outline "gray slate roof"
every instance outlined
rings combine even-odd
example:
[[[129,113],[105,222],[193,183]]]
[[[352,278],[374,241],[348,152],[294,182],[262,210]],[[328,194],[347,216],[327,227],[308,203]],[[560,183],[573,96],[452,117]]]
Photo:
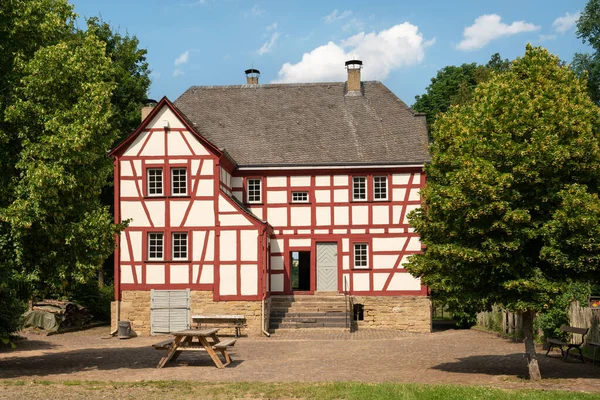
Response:
[[[239,166],[345,165],[352,164],[421,164],[429,161],[427,129],[424,116],[413,111],[379,81],[362,82],[362,94],[346,95],[346,83],[277,84],[225,86],[192,86],[173,103],[188,119],[199,133],[219,148],[227,151]]]

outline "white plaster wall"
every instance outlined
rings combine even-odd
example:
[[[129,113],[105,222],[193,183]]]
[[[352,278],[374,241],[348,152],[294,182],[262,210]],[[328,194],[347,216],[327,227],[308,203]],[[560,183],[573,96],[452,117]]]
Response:
[[[170,283],[175,284],[189,284],[189,265],[184,265],[174,264],[170,266]]]
[[[405,200],[406,190],[405,188],[394,188],[392,191],[392,200],[397,201],[403,201]]]
[[[287,197],[287,191],[283,191],[279,190],[280,191],[268,191],[267,194],[267,203],[270,204],[284,204],[288,202]]]
[[[134,259],[133,261],[143,261],[142,250],[142,232],[136,231],[130,231],[129,234],[131,247]],[[140,274],[137,276],[141,278]]]
[[[126,161],[120,161],[120,175],[123,177],[134,176],[130,161],[128,160]]]
[[[202,256],[205,238],[207,233],[206,231],[193,231],[191,235],[192,249],[193,261],[200,261]]]
[[[205,261],[214,261],[215,240],[215,231],[209,231],[209,237],[207,245],[207,249],[205,257]]]
[[[155,227],[165,227],[165,203],[162,201],[146,201],[145,203],[153,223]]]
[[[166,160],[164,159],[149,159],[144,162],[148,165],[155,164],[164,164]]]
[[[236,265],[221,265],[219,272],[220,274],[220,285],[219,290],[221,295],[237,295],[237,274]]]
[[[215,221],[214,208],[213,201],[208,200],[206,201],[195,200],[192,204],[185,226],[188,227],[196,227],[200,226],[205,227],[212,227],[215,225]]]
[[[167,133],[168,150],[169,156],[189,156],[193,154],[190,149],[185,142],[179,131],[171,131]]]
[[[183,135],[186,139],[190,145],[195,155],[206,155],[210,154],[208,150],[201,144],[199,140],[195,135],[188,131],[182,131]]]
[[[275,255],[277,256],[271,256],[271,270],[283,270],[284,268],[284,260],[283,256]]]
[[[334,224],[337,225],[348,225],[349,221],[348,210],[349,212],[348,207],[344,206],[338,206],[334,207]]]
[[[151,225],[146,216],[144,209],[139,201],[121,201],[121,215],[122,219],[133,219],[128,226],[135,227],[150,227]]]
[[[121,266],[121,273],[120,277],[122,285],[123,284],[131,284],[135,283],[134,280],[133,275],[133,271],[131,266],[127,265],[128,266]]]
[[[356,291],[369,291],[370,287],[369,286],[369,274],[367,273],[362,274],[364,273],[359,274],[355,273],[354,275],[353,273],[353,290]]]
[[[421,246],[420,239],[417,237],[411,237],[410,240],[406,250],[409,251],[419,251],[421,250]]]
[[[311,226],[311,207],[291,207],[290,213],[291,217],[291,221],[290,225],[295,227],[298,226]]]
[[[146,284],[165,284],[165,265],[146,264]]]
[[[347,238],[343,238],[342,241],[342,251],[344,252],[348,252],[349,250],[349,239]]]
[[[125,156],[137,156],[145,140],[149,133],[148,131],[143,131],[138,135],[127,149],[123,154]]]
[[[200,175],[206,176],[208,175],[212,176],[214,171],[214,163],[212,159],[204,159],[202,162],[202,166],[201,168]]]
[[[243,265],[240,267],[241,283],[241,295],[256,295],[258,291],[258,270],[257,266],[253,265]]]
[[[255,208],[250,208],[250,211],[258,218],[262,220],[264,220],[263,213],[263,209],[260,207],[253,207]]]
[[[343,269],[350,269],[350,260],[349,256],[343,256],[342,259],[342,265]]]
[[[272,239],[270,240],[271,248],[271,252],[274,253],[282,253],[284,249],[284,243],[283,239]]]
[[[129,246],[125,232],[121,232],[120,245],[120,260],[126,262],[133,261],[130,259],[129,252]]]
[[[169,159],[168,162],[170,164],[187,164],[188,159]]]
[[[213,179],[199,179],[197,184],[196,195],[199,196],[213,196],[214,194],[214,183]]]
[[[220,257],[222,261],[235,261],[237,258],[237,231],[221,231],[220,242]]]
[[[413,181],[412,183],[416,185],[421,183],[421,174],[419,173],[415,173],[413,177]]]
[[[376,225],[380,225],[384,224],[387,225],[390,223],[389,218],[389,206],[373,206],[373,224]]]
[[[392,177],[392,184],[397,185],[404,185],[408,184],[410,176],[410,174],[408,173],[404,173],[400,174],[393,174]]]
[[[183,123],[179,119],[167,106],[163,106],[158,112],[155,116],[148,124],[146,128],[149,129],[162,129],[164,126],[162,121],[164,120],[168,121],[170,128],[184,128]]]
[[[404,206],[395,205],[393,206],[392,207],[392,223],[395,224],[401,223],[401,221],[400,220],[403,207]]]
[[[310,176],[292,176],[290,179],[290,186],[295,187],[307,187],[311,185],[310,180]]]
[[[177,227],[181,226],[186,211],[190,202],[188,201],[172,201],[170,204],[170,227]]]
[[[133,160],[133,165],[134,169],[133,172],[135,176],[141,176],[142,172],[142,161],[140,160]]]
[[[395,273],[391,280],[389,287],[388,285],[388,290],[421,290],[420,279],[412,277],[409,273]]]
[[[409,261],[409,255],[403,255],[401,260],[400,263],[400,268],[406,268],[405,263],[406,265]]]
[[[164,143],[165,145],[164,136],[164,132],[151,132],[150,137],[146,145],[141,153],[142,156],[164,156],[165,152]]]
[[[416,201],[420,200],[420,189],[411,189],[409,195],[409,201]]]
[[[327,226],[331,225],[331,214],[330,207],[316,207],[316,224],[319,226]]]
[[[386,281],[389,276],[389,273],[374,273],[373,276],[373,290],[375,291],[379,291],[383,290]]]
[[[315,185],[318,186],[330,186],[331,184],[331,177],[329,176],[316,176],[315,179]]]
[[[380,255],[377,254],[373,255],[373,269],[389,269],[393,268],[398,258],[398,255]]]
[[[349,200],[349,191],[346,189],[335,189],[334,192],[334,202],[340,202],[347,203]]]
[[[329,203],[331,200],[331,195],[330,190],[315,190],[315,201],[318,203]]]
[[[241,214],[220,214],[219,219],[221,226],[251,226],[252,224],[246,217]]]
[[[269,208],[267,212],[267,219],[270,224],[275,227],[283,227],[288,225],[287,216],[287,208]]]
[[[368,224],[368,206],[352,206],[352,221],[353,225],[364,225]]]
[[[284,288],[284,279],[283,281],[284,275],[282,274],[278,274],[274,275],[271,275],[271,291],[274,292],[283,292]]]
[[[349,184],[349,180],[347,175],[336,175],[332,178],[334,178],[334,186],[348,186]]]
[[[213,284],[214,282],[214,266],[212,265],[208,265],[205,264],[202,266],[202,270],[200,279],[200,283],[203,284]]]
[[[222,212],[238,212],[238,210],[225,198],[223,194],[219,194],[219,211]]]
[[[244,230],[240,232],[241,244],[241,261],[258,261],[258,230]]]
[[[372,239],[372,248],[374,252],[385,251],[401,251],[407,239],[406,237],[376,237]]]
[[[311,239],[307,238],[305,239],[290,239],[289,242],[289,247],[310,247],[311,243]]]
[[[285,177],[278,177],[271,176],[267,177],[267,187],[286,187],[287,183],[287,178]]]
[[[135,283],[141,283],[142,277],[142,265],[135,265],[135,268],[137,279],[138,282]]]

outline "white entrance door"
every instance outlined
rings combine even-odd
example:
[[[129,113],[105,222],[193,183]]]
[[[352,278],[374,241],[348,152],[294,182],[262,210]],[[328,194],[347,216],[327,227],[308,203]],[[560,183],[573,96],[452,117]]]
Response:
[[[337,243],[316,243],[316,269],[317,273],[316,279],[317,291],[338,291]]]

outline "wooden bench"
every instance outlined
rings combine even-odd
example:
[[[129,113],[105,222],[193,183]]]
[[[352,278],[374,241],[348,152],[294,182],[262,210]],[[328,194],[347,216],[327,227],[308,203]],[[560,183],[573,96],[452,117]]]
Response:
[[[159,342],[152,345],[156,350],[162,350],[169,349],[173,343],[174,342],[174,338],[170,338],[170,339]]]
[[[592,346],[594,347],[593,358],[593,365],[595,365],[596,355],[596,350],[599,346],[600,348],[600,342],[592,342],[588,341],[587,344],[587,346]]]
[[[566,342],[556,339],[548,339],[549,346],[546,357],[553,347],[559,347],[564,361],[568,359],[569,351],[574,348],[578,350],[582,361],[584,363],[584,358],[581,350],[581,346],[583,345],[585,336],[588,332],[589,328],[580,328],[562,325],[560,329],[562,332],[566,332],[572,334],[570,335],[577,334],[582,335],[580,343],[574,343]],[[563,347],[566,347],[566,353],[563,349]]]
[[[192,315],[192,321],[197,324],[198,329],[202,328],[202,326],[217,327],[228,327],[233,326],[235,329],[235,336],[236,338],[240,336],[240,329],[246,327],[246,320],[244,315]]]

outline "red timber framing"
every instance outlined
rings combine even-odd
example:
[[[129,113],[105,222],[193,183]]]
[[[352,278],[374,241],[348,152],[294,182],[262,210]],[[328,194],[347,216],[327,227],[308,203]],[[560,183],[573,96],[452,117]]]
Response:
[[[267,220],[273,227],[273,241],[279,242],[279,248],[271,248],[271,255],[281,261],[271,266],[269,277],[269,288],[273,287],[274,281],[283,282],[283,290],[272,290],[272,294],[313,293],[316,289],[316,243],[337,243],[338,281],[338,291],[344,291],[344,276],[348,277],[349,291],[356,295],[395,296],[427,295],[429,290],[423,285],[407,290],[393,288],[393,281],[395,274],[407,272],[401,265],[405,257],[422,251],[420,243],[416,242],[419,236],[406,221],[407,212],[420,206],[419,190],[424,186],[425,178],[422,167],[398,167],[373,168],[321,168],[297,170],[241,170],[235,171],[232,192],[256,214]],[[311,289],[307,292],[293,292],[291,286],[291,253],[297,251],[311,251]],[[247,204],[246,179],[261,178],[261,204]],[[353,243],[366,243],[368,247],[368,268],[354,268]],[[352,195],[353,177],[366,177],[366,200],[354,201]],[[374,197],[374,177],[387,176],[387,199],[377,201]],[[293,203],[291,192],[308,192],[308,203]],[[297,224],[299,218],[293,219],[295,213],[304,208],[310,209],[310,217]],[[373,243],[378,244],[397,238],[397,244],[391,248],[374,247]],[[324,209],[330,217],[317,220],[317,208],[322,218]],[[386,259],[394,262],[383,266],[379,260]],[[269,185],[269,177],[277,178],[273,185]],[[270,218],[277,213],[278,219]],[[361,285],[356,284],[360,279]]]
[[[221,168],[231,173],[235,166],[231,159],[196,132],[180,114],[167,98],[163,98],[135,132],[108,154],[113,157],[115,174],[115,223],[131,218],[129,226],[117,239],[118,248],[115,252],[115,298],[120,301],[123,290],[175,289],[213,290],[213,300],[259,300],[265,296],[266,286],[265,278],[268,268],[268,244],[272,230],[268,225],[248,212],[230,197],[230,188],[221,181]],[[235,293],[220,294],[222,264],[235,265],[236,273]],[[243,259],[240,239],[246,231],[256,231],[256,258],[252,260]],[[187,233],[187,260],[172,259],[172,237],[173,233]],[[185,195],[171,193],[171,172],[172,168],[186,168],[186,191]],[[153,233],[163,233],[163,256],[161,260],[149,259],[148,234]],[[148,168],[162,169],[163,195],[148,194]],[[176,127],[157,128],[148,124],[165,108],[179,121]],[[242,294],[241,270],[256,267],[256,289],[246,290],[253,294]],[[147,152],[151,141],[160,140],[152,135],[164,135],[161,153]],[[220,253],[222,249],[235,249],[235,260],[221,261],[226,258]],[[181,152],[171,153],[169,135],[175,135]],[[221,233],[226,231],[233,232],[238,240],[231,243],[225,243]],[[222,225],[221,220],[227,216],[238,218],[240,225]],[[227,210],[221,210],[221,205],[227,205]]]

